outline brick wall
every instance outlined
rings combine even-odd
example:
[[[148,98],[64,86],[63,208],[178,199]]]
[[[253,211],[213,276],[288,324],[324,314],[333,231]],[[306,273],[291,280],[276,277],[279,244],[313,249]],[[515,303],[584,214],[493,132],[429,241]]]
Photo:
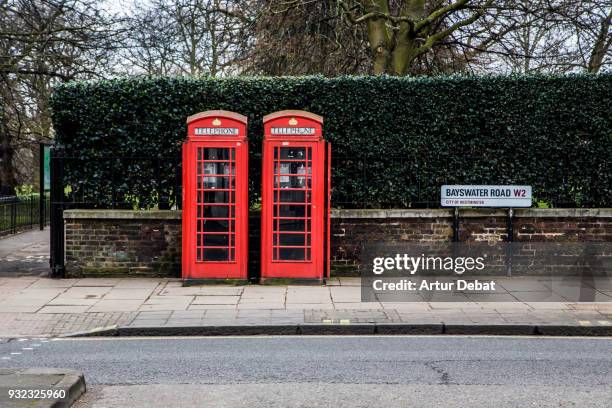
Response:
[[[86,210],[70,210],[64,212],[65,224],[65,256],[67,276],[108,276],[113,275],[136,276],[170,276],[179,277],[181,269],[181,224],[180,213],[172,211],[164,211]]]
[[[69,210],[64,212],[66,221],[66,270],[69,275],[93,275],[118,274],[180,276],[181,221],[179,211]],[[332,214],[331,243],[332,273],[338,275],[355,273],[358,269],[361,245],[367,241],[376,241],[390,243],[413,242],[450,242],[453,236],[453,219],[451,210],[334,210]],[[612,242],[612,209],[515,209],[513,238],[515,242]],[[459,241],[502,242],[506,240],[507,218],[503,210],[460,210]],[[252,277],[258,273],[259,245],[259,217],[253,214],[250,219],[249,260],[249,270]]]
[[[360,251],[364,242],[400,243],[405,242],[451,242],[453,238],[453,218],[451,210],[334,210],[331,234],[331,252],[333,269],[338,274],[351,273],[358,269],[360,261]],[[612,242],[612,209],[515,209],[513,220],[513,242]],[[507,211],[486,209],[474,210],[459,211],[459,242],[484,242],[493,243],[507,241]]]

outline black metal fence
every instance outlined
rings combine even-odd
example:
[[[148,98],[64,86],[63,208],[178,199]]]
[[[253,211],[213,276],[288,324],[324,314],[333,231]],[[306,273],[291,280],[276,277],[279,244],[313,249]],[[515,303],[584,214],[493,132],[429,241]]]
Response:
[[[54,276],[63,276],[64,266],[64,231],[63,210],[68,209],[149,209],[153,208],[168,209],[181,207],[182,187],[181,156],[176,154],[152,157],[80,157],[64,156],[60,150],[52,149],[50,162],[51,174],[51,192],[50,203],[51,223],[51,265]],[[502,179],[481,180],[468,177],[469,172],[458,172],[453,180],[444,174],[435,174],[436,163],[428,163],[418,157],[409,158],[389,156],[376,158],[332,156],[332,208],[440,208],[440,184],[532,184],[537,198],[535,206],[560,207],[592,206],[588,202],[581,205],[567,198],[572,196],[563,183],[548,183],[545,176],[540,175],[532,180],[514,179],[511,173]],[[261,172],[259,168],[249,168],[250,203],[255,204],[259,201]],[[20,211],[28,214],[30,206],[21,203]],[[37,214],[35,204],[32,209],[34,220]],[[26,218],[21,221],[32,224],[32,218]]]
[[[579,194],[574,190],[576,182],[572,180],[569,174],[559,182],[557,175],[552,179],[545,174],[534,174],[528,177],[508,172],[497,176],[495,171],[491,171],[489,179],[483,180],[480,172],[461,169],[451,174],[442,170],[437,162],[427,160],[418,156],[350,157],[332,155],[332,207],[364,209],[441,208],[440,186],[445,185],[459,184],[482,185],[531,185],[533,189],[533,206],[551,208],[597,207],[596,203],[586,200],[580,200]],[[477,163],[478,157],[467,157],[466,162]]]
[[[51,187],[50,201],[51,255],[50,262],[53,276],[60,277],[64,276],[64,228],[63,211],[67,209],[169,209],[181,207],[182,189],[181,156],[177,155],[149,157],[84,157],[63,156],[62,151],[52,147],[50,159]]]
[[[48,224],[50,219],[50,201],[38,195],[29,195],[31,196],[20,197],[16,196],[0,197],[0,235],[15,233],[20,230],[37,228]]]

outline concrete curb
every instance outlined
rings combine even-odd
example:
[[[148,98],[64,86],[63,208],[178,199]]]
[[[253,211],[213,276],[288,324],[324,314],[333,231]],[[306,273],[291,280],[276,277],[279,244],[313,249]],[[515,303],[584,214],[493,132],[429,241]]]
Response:
[[[67,375],[55,386],[67,390],[67,395],[64,401],[57,401],[50,406],[53,408],[68,408],[72,406],[76,400],[80,398],[86,391],[86,386],[85,379],[83,374],[73,370],[70,374],[66,369]]]
[[[17,369],[15,374],[17,379],[21,376],[54,376],[63,375],[62,379],[52,386],[39,385],[37,388],[44,389],[51,389],[66,390],[66,396],[62,399],[47,399],[37,400],[35,406],[38,408],[68,408],[86,392],[86,385],[83,373],[72,369],[54,368],[29,368],[25,369]],[[14,388],[20,388],[19,384],[16,384]],[[29,404],[33,401],[27,402],[28,406],[34,406]],[[26,387],[31,389],[31,386]],[[2,401],[0,399],[0,406]]]
[[[558,325],[539,325],[535,334],[549,336],[582,336],[597,337],[612,336],[612,326],[580,326]]]
[[[539,325],[523,324],[447,324],[441,323],[413,324],[391,323],[337,324],[282,324],[197,326],[157,326],[149,327],[129,326],[119,327],[115,326],[88,331],[67,334],[61,337],[112,337],[116,336],[125,337],[150,336],[225,336],[286,335],[439,335],[485,335],[508,336],[516,335],[525,336],[533,335],[548,336],[612,336],[612,326]]]
[[[82,337],[103,336],[107,337],[110,336],[114,336],[118,329],[118,325],[110,325],[112,326],[99,327],[85,331],[74,332],[66,333],[58,337]]]
[[[444,326],[444,334],[453,335],[498,335],[502,336],[507,335],[520,335],[524,336],[537,334],[537,326],[530,325],[486,324],[478,325],[462,324],[449,324]]]

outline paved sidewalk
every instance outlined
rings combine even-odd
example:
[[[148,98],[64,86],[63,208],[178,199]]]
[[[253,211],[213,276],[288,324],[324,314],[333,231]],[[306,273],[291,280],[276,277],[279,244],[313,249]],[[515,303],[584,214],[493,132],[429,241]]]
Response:
[[[37,228],[21,232],[11,235],[0,237],[0,276],[7,276],[11,277],[22,276],[46,276],[49,272],[49,260],[50,256],[49,241],[49,227],[42,231]]]
[[[220,285],[183,287],[179,279],[72,279],[56,280],[34,277],[0,278],[0,338],[31,337],[51,337],[92,330],[115,325],[128,329],[122,333],[147,333],[143,328],[270,327],[281,333],[299,333],[323,326],[338,326],[348,333],[352,330],[367,332],[392,332],[405,329],[407,325],[429,327],[425,332],[443,333],[477,332],[478,328],[512,326],[519,329],[518,333],[533,334],[533,327],[575,327],[607,334],[612,332],[612,303],[594,303],[460,302],[414,302],[408,303],[360,302],[360,278],[334,278],[325,286],[224,286]],[[168,334],[189,334],[190,330],[174,331],[168,330]]]

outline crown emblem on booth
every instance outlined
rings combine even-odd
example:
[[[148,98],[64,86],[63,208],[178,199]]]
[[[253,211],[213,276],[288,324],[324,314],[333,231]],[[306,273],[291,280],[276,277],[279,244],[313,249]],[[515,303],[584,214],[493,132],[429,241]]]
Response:
[[[216,126],[220,126],[222,122],[217,118],[215,118],[212,122],[213,125]]]
[[[298,120],[297,122],[296,118],[291,118],[289,121],[289,125],[292,125],[293,126],[298,124]]]

